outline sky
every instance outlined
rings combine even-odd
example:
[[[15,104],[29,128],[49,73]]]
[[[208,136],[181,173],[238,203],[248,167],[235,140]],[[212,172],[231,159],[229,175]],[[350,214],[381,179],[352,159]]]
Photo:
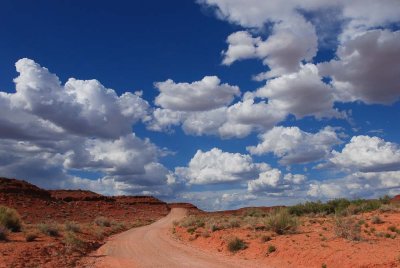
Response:
[[[374,198],[387,194],[400,194],[400,2],[396,0],[332,0],[247,0],[103,1],[41,0],[37,1],[5,0],[0,3],[0,176],[23,179],[47,189],[86,189],[108,195],[134,194],[153,195],[166,201],[190,202],[205,210],[217,210],[253,206],[287,205],[312,200],[329,200],[335,198]]]

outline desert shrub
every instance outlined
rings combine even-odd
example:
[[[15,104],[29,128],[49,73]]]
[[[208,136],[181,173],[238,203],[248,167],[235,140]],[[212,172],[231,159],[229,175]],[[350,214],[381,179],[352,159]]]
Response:
[[[234,237],[228,240],[227,247],[230,252],[236,252],[240,250],[243,250],[247,248],[247,244],[241,239],[238,238],[238,237]]]
[[[0,225],[0,241],[5,241],[7,240],[8,230],[8,229],[3,226]]]
[[[32,242],[36,240],[37,237],[38,239],[38,237],[37,233],[30,232],[25,234],[25,238],[26,242]]]
[[[372,217],[371,222],[374,224],[379,224],[383,223],[383,220],[378,216],[376,215]]]
[[[394,204],[384,204],[378,209],[382,212],[398,212],[400,211],[400,207],[399,207]]]
[[[380,196],[379,200],[381,203],[385,205],[386,204],[390,204],[392,198],[388,195],[385,195],[381,197]]]
[[[185,218],[180,222],[180,226],[183,227],[195,227],[197,228],[206,226],[205,225],[205,219],[202,217],[197,216],[193,215],[191,215]]]
[[[84,241],[83,241],[76,236],[75,233],[71,232],[67,232],[67,233],[64,238],[64,243],[69,251],[80,251],[84,249],[85,245]]]
[[[388,197],[384,197],[377,200],[368,200],[362,199],[350,200],[342,198],[336,199],[331,200],[325,203],[320,202],[322,201],[312,202],[307,202],[289,207],[289,211],[290,213],[298,216],[306,214],[335,214],[343,216],[346,215],[351,215],[359,213],[373,211],[378,209],[384,204],[388,204]]]
[[[208,230],[204,230],[201,234],[202,237],[206,238],[210,237],[210,234]]]
[[[350,240],[357,241],[361,240],[361,226],[355,222],[353,218],[347,217],[336,217],[335,222],[335,234],[339,237],[344,238]]]
[[[397,230],[396,226],[392,225],[387,228],[387,229],[392,232],[396,232]]]
[[[263,237],[262,235],[260,239],[261,241],[263,243],[267,242],[271,240],[271,237],[266,235],[263,235]]]
[[[116,233],[121,232],[125,230],[127,230],[126,224],[122,222],[113,222],[112,225],[112,230],[111,228],[112,233]]]
[[[243,216],[248,217],[262,217],[266,216],[266,213],[260,209],[256,208],[251,208],[244,211]]]
[[[191,234],[193,234],[196,230],[198,228],[194,227],[189,227],[188,229],[187,227],[187,232]]]
[[[21,230],[22,224],[21,219],[17,211],[14,209],[3,206],[0,206],[0,225],[3,226],[13,232],[17,232]]]
[[[38,228],[43,234],[54,237],[59,236],[59,229],[56,223],[42,223],[38,225]]]
[[[295,216],[291,215],[287,209],[276,209],[266,218],[265,222],[265,226],[269,229],[279,234],[291,233],[296,231],[299,224],[298,220]]]
[[[276,251],[276,247],[272,245],[269,245],[268,248],[268,253],[271,253]]]
[[[227,224],[228,228],[237,228],[241,226],[239,225],[241,225],[239,220],[236,218],[231,218],[229,219]]]
[[[81,229],[79,224],[75,222],[68,221],[66,222],[65,222],[64,226],[66,231],[71,232],[76,232],[74,233],[80,232]]]
[[[109,227],[111,226],[111,222],[108,218],[101,216],[99,217],[97,217],[94,221],[95,224],[102,227]]]

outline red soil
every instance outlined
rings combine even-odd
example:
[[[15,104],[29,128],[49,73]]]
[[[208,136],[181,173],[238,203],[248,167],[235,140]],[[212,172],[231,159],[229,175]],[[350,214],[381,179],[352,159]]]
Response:
[[[102,216],[116,222],[123,222],[130,226],[147,224],[166,216],[170,210],[168,204],[150,196],[122,196],[108,197],[93,192],[80,190],[53,190],[49,191],[41,189],[36,186],[24,181],[14,179],[0,178],[0,205],[16,209],[24,222],[24,231],[33,230],[40,235],[34,242],[25,242],[25,233],[8,233],[8,241],[0,241],[0,267],[76,267],[76,261],[84,254],[99,247],[103,242],[105,237],[122,230],[115,230],[111,227],[99,227],[92,224],[97,217]],[[74,221],[81,225],[82,230],[78,235],[81,240],[85,241],[86,245],[84,252],[68,252],[64,240],[66,232],[62,230],[65,221]],[[35,224],[53,222],[60,224],[61,233],[60,237],[50,237],[39,233]],[[101,232],[101,236],[96,237],[92,232]]]
[[[307,218],[302,216],[301,220],[302,224],[296,234],[284,235],[277,235],[269,231],[255,230],[243,227],[209,232],[204,236],[204,229],[199,227],[194,234],[189,234],[186,228],[175,226],[175,235],[185,242],[206,251],[219,252],[224,255],[239,257],[244,259],[261,261],[268,267],[295,267],[320,268],[324,263],[328,267],[365,267],[400,267],[400,235],[388,230],[388,226],[395,226],[400,230],[400,212],[374,212],[356,216],[357,221],[362,219],[366,222],[362,226],[362,241],[350,241],[336,236],[334,229],[334,220],[332,216]],[[227,250],[227,241],[234,236],[243,239],[249,247],[236,253],[232,253]],[[371,220],[373,215],[378,215],[385,222],[381,224],[373,224]],[[271,244],[276,247],[276,252],[268,253],[268,248]],[[262,236],[270,237],[271,241],[262,241]],[[371,228],[375,228],[374,232],[370,233]],[[390,234],[390,239],[384,236]]]

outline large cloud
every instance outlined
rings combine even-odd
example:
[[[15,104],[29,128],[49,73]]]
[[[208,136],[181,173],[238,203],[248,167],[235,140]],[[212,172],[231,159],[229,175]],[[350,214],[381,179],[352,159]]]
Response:
[[[260,172],[265,171],[269,169],[269,165],[262,163],[254,163],[251,156],[243,154],[225,152],[217,148],[214,148],[209,151],[204,152],[199,149],[189,162],[188,167],[181,167],[177,168],[175,173],[179,176],[183,177],[189,184],[210,184],[242,181],[257,177]]]
[[[247,148],[251,154],[260,155],[268,153],[272,153],[280,158],[280,163],[285,165],[289,164],[310,162],[323,159],[330,151],[333,146],[341,142],[334,129],[330,127],[326,127],[318,132],[316,133],[311,133],[303,131],[297,127],[285,127],[279,126],[272,129],[261,135],[260,134],[261,143],[256,146],[249,146]]]
[[[42,119],[47,120],[64,129],[69,132],[85,136],[89,135],[97,137],[114,138],[130,133],[132,124],[143,118],[147,115],[148,103],[138,96],[128,92],[119,97],[114,90],[106,88],[96,80],[77,80],[72,78],[68,80],[66,84],[62,86],[57,76],[53,74],[30,59],[21,59],[16,64],[16,68],[20,75],[14,80],[16,85],[16,93],[10,95],[10,99],[13,106]]]
[[[332,152],[333,156],[328,160],[333,164],[344,169],[354,170],[358,171],[367,172],[392,171],[396,171],[400,170],[400,147],[395,143],[387,142],[379,137],[361,136],[354,136],[345,146],[341,152],[334,151]]]
[[[78,80],[71,78],[63,87],[56,75],[50,73],[47,69],[27,58],[17,61],[16,67],[20,75],[15,79],[16,93],[0,92],[0,103],[2,110],[0,117],[0,172],[3,176],[23,178],[48,188],[69,187],[76,188],[93,187],[107,193],[120,193],[124,191],[134,193],[153,192],[161,194],[169,191],[167,177],[169,171],[157,160],[165,153],[147,139],[139,139],[132,131],[132,124],[147,117],[149,106],[139,95],[128,93],[118,96],[114,90],[105,88],[96,80]],[[77,175],[83,176],[87,173],[96,174],[97,180],[88,180]]]
[[[392,32],[385,30],[371,30],[358,35],[347,41],[339,47],[337,52],[338,58],[327,63],[320,64],[319,68],[322,74],[328,76],[332,77],[332,84],[336,90],[337,99],[344,102],[360,100],[368,104],[376,103],[389,104],[399,100],[400,94],[400,31]]]
[[[321,0],[292,0],[288,1],[272,0],[268,1],[260,0],[249,0],[245,1],[237,0],[198,0],[199,3],[210,6],[215,7],[217,16],[220,18],[245,27],[256,27],[260,28],[269,22],[278,22],[284,20],[289,20],[296,16],[299,16],[303,11],[314,12],[324,12],[328,9],[334,8],[341,10],[341,17],[345,20],[350,21],[353,27],[372,27],[399,21],[400,15],[400,3],[396,0],[384,0],[379,2],[372,0],[356,0],[352,1],[342,0],[329,1]]]
[[[174,81],[170,80],[155,83],[155,87],[161,92],[155,99],[155,103],[165,109],[176,111],[203,111],[218,108],[226,105],[232,102],[235,96],[240,96],[240,91],[238,87],[227,84],[222,84],[219,78],[215,76],[205,76],[202,80],[191,83],[175,83]]]

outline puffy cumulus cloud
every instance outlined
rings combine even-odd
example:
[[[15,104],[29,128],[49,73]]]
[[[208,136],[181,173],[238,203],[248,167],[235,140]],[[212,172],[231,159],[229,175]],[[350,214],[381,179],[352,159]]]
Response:
[[[155,83],[155,87],[161,92],[155,99],[155,103],[165,109],[176,111],[203,111],[218,108],[226,105],[232,102],[235,96],[240,96],[240,91],[238,87],[227,84],[222,84],[219,78],[215,76],[205,76],[202,80],[189,83],[175,83],[174,81],[170,80]]]
[[[202,150],[198,150],[189,163],[187,167],[180,167],[176,168],[175,173],[186,180],[188,184],[196,185],[195,184],[200,185],[242,181],[256,177],[260,172],[268,170],[270,167],[265,163],[254,163],[250,155],[225,152],[217,148],[214,148],[209,151],[203,152]]]
[[[51,122],[69,132],[85,136],[87,135],[106,138],[115,138],[130,132],[132,124],[145,117],[148,112],[148,103],[138,96],[128,92],[119,97],[114,90],[106,88],[96,80],[78,80],[70,78],[64,86],[62,86],[57,76],[51,73],[45,68],[29,59],[21,59],[16,64],[16,68],[20,75],[14,81],[16,85],[16,93],[9,95],[13,107],[18,108],[30,114]]]
[[[318,118],[325,117],[343,117],[343,115],[333,108],[334,100],[333,93],[333,89],[322,81],[316,66],[312,64],[301,65],[299,72],[285,75],[279,77],[268,81],[265,86],[257,90],[254,94],[257,97],[268,98],[268,103],[271,108],[272,109],[284,112],[288,114],[292,114],[299,118],[312,115]]]
[[[156,131],[171,131],[171,127],[181,125],[185,133],[198,136],[205,135],[217,135],[222,138],[245,137],[255,130],[266,130],[272,128],[276,123],[285,119],[287,115],[285,111],[275,110],[264,101],[255,103],[253,99],[249,98],[238,102],[228,107],[223,107],[206,111],[192,112],[178,112],[167,109],[155,109],[152,120],[147,122],[149,129]]]
[[[303,163],[321,160],[329,154],[332,146],[342,143],[341,142],[334,128],[328,126],[315,133],[311,133],[303,131],[297,127],[286,127],[278,126],[259,136],[261,143],[256,146],[250,146],[246,148],[251,154],[260,155],[268,153],[272,153],[276,156],[280,158],[280,163],[286,165],[297,163]]]
[[[329,62],[320,64],[318,67],[322,74],[332,78],[332,84],[336,91],[337,99],[343,102],[360,100],[368,104],[376,103],[385,104],[389,104],[399,100],[400,94],[400,31],[392,32],[385,30],[371,30],[355,36],[340,46],[337,51],[338,58]]]
[[[294,17],[290,23],[282,22],[275,24],[271,35],[264,42],[260,37],[254,38],[248,31],[241,31],[233,33],[227,39],[228,49],[222,53],[224,54],[223,64],[229,65],[238,60],[253,58],[257,58],[262,59],[264,64],[270,68],[270,71],[258,75],[254,78],[259,81],[284,74],[295,72],[299,70],[302,60],[309,61],[316,55],[317,49],[317,38],[314,27],[310,23],[305,21],[302,17]]]
[[[210,6],[215,8],[217,16],[232,23],[238,24],[244,27],[253,27],[262,28],[267,22],[278,22],[284,20],[289,20],[296,16],[300,16],[302,12],[324,12],[328,9],[340,9],[342,19],[349,22],[350,26],[354,28],[367,27],[375,27],[381,25],[386,25],[394,22],[398,22],[400,17],[400,3],[396,0],[386,0],[377,2],[373,0],[357,0],[353,1],[341,0],[330,1],[318,0],[292,0],[283,2],[278,0],[267,1],[261,0],[250,0],[246,1],[236,0],[197,0],[201,4]]]
[[[400,170],[400,149],[397,143],[387,142],[379,137],[361,136],[353,136],[349,143],[345,145],[341,152],[333,151],[332,156],[329,160],[329,162],[345,170],[354,170],[364,172],[393,171],[397,171]]]
[[[329,199],[341,197],[345,197],[372,198],[376,198],[384,195],[390,193],[396,194],[400,193],[400,171],[387,171],[385,172],[357,172],[346,176],[346,177],[338,179],[331,179],[320,182],[315,181],[309,184],[307,194],[313,198],[324,199]]]
[[[277,169],[272,169],[267,171],[260,173],[258,178],[254,180],[248,181],[248,192],[255,194],[256,193],[262,193],[275,195],[279,195],[288,194],[287,191],[292,191],[292,193],[299,190],[303,187],[299,186],[306,180],[306,176],[301,174],[293,174],[289,173],[283,176],[281,171]]]
[[[244,137],[255,131],[267,131],[286,118],[289,114],[293,114],[298,118],[302,118],[306,116],[314,116],[318,118],[344,118],[347,116],[344,112],[340,112],[333,108],[334,102],[334,96],[332,87],[322,82],[316,66],[312,64],[301,65],[298,72],[281,76],[268,81],[265,86],[254,92],[246,92],[241,100],[231,105],[204,111],[176,111],[168,109],[156,109],[153,113],[152,120],[147,122],[148,128],[157,131],[170,130],[171,126],[175,126],[182,125],[185,133],[195,135],[217,135],[223,138]]]
[[[229,138],[230,137],[244,137],[251,133],[253,129],[263,130],[270,129],[277,123],[285,119],[287,115],[286,113],[280,110],[276,110],[264,101],[255,103],[253,98],[247,98],[231,106],[227,110],[227,120],[218,130],[221,137]]]
[[[114,90],[105,88],[96,80],[83,81],[70,78],[65,85],[61,85],[58,77],[31,60],[23,59],[16,64],[19,75],[15,80],[16,92],[12,93],[0,92],[0,105],[2,109],[0,116],[0,172],[3,176],[23,178],[46,188],[86,188],[111,194],[116,193],[171,193],[174,187],[173,183],[169,184],[167,176],[170,172],[157,160],[166,153],[147,139],[139,139],[131,130],[133,124],[140,120],[144,120],[148,114],[149,105],[139,94],[125,93],[119,97]],[[97,175],[97,180],[84,179],[86,172]],[[71,174],[81,174],[82,178]]]

